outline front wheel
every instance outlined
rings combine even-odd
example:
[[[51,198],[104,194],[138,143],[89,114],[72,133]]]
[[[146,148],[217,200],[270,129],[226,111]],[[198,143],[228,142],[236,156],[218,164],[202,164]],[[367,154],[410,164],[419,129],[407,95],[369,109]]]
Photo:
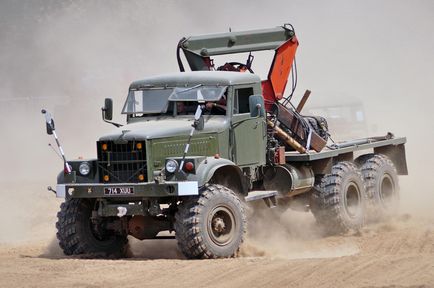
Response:
[[[235,256],[238,252],[243,241],[246,228],[246,219],[244,209],[240,200],[233,191],[221,185],[214,184],[204,187],[199,197],[194,197],[186,199],[179,205],[176,215],[175,228],[178,245],[183,254],[188,258],[198,259],[217,258],[227,258]]]
[[[100,221],[91,220],[94,201],[86,199],[68,199],[61,204],[61,208],[57,215],[58,219],[56,225],[59,244],[65,255],[81,255],[87,258],[118,258],[125,257],[127,253],[127,239],[126,235],[119,235],[114,233],[114,231],[104,229],[105,220],[101,217]]]

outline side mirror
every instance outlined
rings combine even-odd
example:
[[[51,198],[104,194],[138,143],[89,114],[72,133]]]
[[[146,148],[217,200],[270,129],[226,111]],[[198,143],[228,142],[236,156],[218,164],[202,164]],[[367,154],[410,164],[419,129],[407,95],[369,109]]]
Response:
[[[117,123],[111,122],[113,114],[113,100],[110,98],[106,98],[104,103],[104,107],[101,108],[103,121],[111,124],[117,127],[121,127],[122,125]]]
[[[204,129],[204,124],[205,126],[204,119],[203,115],[202,114],[198,120],[195,120],[194,126],[196,130],[200,131]]]
[[[106,98],[104,103],[104,107],[102,108],[103,114],[103,118],[106,120],[112,120],[113,110],[113,100],[110,98]]]
[[[54,122],[51,118],[51,123],[46,122],[46,130],[48,135],[52,135],[53,133],[54,128],[55,130],[54,123]]]
[[[258,117],[262,117],[265,115],[264,102],[262,95],[253,95],[249,97],[249,101],[250,115],[252,118]]]
[[[55,128],[54,120],[49,112],[47,112],[44,108],[43,110],[42,108],[41,113],[44,114],[46,122],[46,130],[48,135],[52,135]]]
[[[194,122],[192,125],[192,127],[196,130],[203,130],[204,128],[204,118],[202,114],[203,110],[202,112],[203,107],[200,105],[198,105],[196,110],[194,118]]]

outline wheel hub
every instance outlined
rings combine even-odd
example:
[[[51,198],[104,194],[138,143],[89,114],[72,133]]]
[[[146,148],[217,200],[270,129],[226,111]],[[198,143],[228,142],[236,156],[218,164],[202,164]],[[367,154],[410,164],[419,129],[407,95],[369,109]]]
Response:
[[[387,174],[386,174],[384,175],[383,175],[379,189],[379,193],[380,199],[382,203],[384,206],[388,206],[393,199],[395,187],[394,186],[392,178]]]
[[[356,217],[359,212],[360,208],[360,196],[361,198],[360,192],[358,186],[354,183],[351,182],[347,187],[346,189],[345,198],[345,208],[349,216],[352,218]]]
[[[222,246],[226,245],[232,241],[236,234],[236,225],[234,213],[230,208],[224,205],[219,205],[213,209],[208,217],[208,234],[213,242],[218,245]]]
[[[218,217],[217,217],[213,219],[213,224],[212,222],[213,228],[214,230],[220,233],[224,231],[226,226],[224,220],[222,218]]]

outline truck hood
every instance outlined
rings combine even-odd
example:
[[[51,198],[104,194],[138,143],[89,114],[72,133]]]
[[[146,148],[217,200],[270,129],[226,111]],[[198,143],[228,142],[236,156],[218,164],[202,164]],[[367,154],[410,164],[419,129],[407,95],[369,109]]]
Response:
[[[111,132],[100,137],[99,141],[128,140],[126,141],[138,140],[142,140],[160,138],[179,136],[185,135],[186,136],[190,133],[194,119],[193,116],[180,116],[182,117],[173,118],[169,117],[160,119],[156,118],[145,119],[142,121],[128,124],[111,131]],[[208,115],[204,115],[205,124],[204,129],[200,131],[195,131],[195,134],[206,134],[223,132],[229,124],[228,118],[224,116]]]

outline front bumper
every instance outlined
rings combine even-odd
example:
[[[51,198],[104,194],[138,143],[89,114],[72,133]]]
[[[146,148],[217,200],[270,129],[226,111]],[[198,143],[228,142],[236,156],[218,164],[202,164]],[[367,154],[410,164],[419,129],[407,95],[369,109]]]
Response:
[[[181,182],[148,183],[117,183],[113,184],[95,183],[72,183],[58,184],[56,190],[56,196],[59,198],[135,198],[162,197],[171,197],[182,196],[199,195],[198,182],[194,181],[183,181]],[[107,189],[111,188],[122,189],[124,188],[134,192],[127,194],[107,194]]]

